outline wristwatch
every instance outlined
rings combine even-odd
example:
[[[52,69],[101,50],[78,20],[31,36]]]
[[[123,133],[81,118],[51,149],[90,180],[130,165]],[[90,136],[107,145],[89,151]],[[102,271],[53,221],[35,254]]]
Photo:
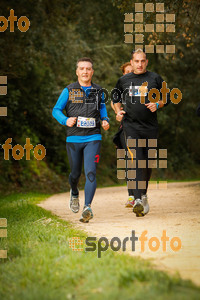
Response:
[[[159,103],[157,101],[156,106],[156,108],[159,109]]]

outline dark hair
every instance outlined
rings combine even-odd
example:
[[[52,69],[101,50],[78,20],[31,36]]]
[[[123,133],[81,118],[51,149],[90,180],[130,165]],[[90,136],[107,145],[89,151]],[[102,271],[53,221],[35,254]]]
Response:
[[[136,53],[144,53],[146,57],[147,60],[147,54],[146,54],[144,49],[140,48],[139,48],[135,50],[134,49],[131,53],[132,57],[133,60],[133,55]]]
[[[126,67],[130,65],[131,67],[131,63],[129,62],[124,63],[123,66],[122,64],[120,68],[122,72],[123,74],[124,72]]]
[[[92,59],[88,58],[90,57],[83,57],[79,59],[78,60],[76,65],[78,68],[78,63],[81,62],[86,62],[84,61],[89,62],[92,64],[92,68],[93,67],[93,63]]]

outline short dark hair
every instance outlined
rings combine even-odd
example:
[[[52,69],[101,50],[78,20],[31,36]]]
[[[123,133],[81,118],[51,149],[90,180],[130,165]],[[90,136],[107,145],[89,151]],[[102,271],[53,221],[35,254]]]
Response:
[[[132,56],[132,60],[135,53],[144,53],[146,57],[147,60],[147,54],[146,54],[144,49],[140,48],[136,49],[138,50],[133,50],[131,54]]]
[[[92,68],[93,66],[93,62],[91,58],[87,57],[83,57],[79,59],[78,58],[76,66],[78,67],[78,63],[81,62],[86,62],[84,61],[89,62],[92,64]]]

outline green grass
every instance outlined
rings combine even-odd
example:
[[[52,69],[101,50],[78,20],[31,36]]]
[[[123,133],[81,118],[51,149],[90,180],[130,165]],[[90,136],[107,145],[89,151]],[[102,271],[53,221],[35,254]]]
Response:
[[[16,195],[0,196],[0,218],[7,218],[8,238],[0,238],[0,249],[8,249],[8,259],[0,259],[0,300],[32,300],[37,299],[41,300],[86,299],[107,299],[111,300],[120,299],[178,299],[182,300],[191,299],[199,299],[200,292],[200,288],[198,288],[189,281],[184,281],[177,276],[172,277],[161,271],[153,269],[150,263],[141,259],[122,254],[115,253],[110,250],[103,253],[101,258],[97,258],[97,252],[76,252],[69,248],[68,239],[72,237],[79,237],[84,240],[88,236],[84,233],[76,230],[68,223],[59,219],[43,209],[36,206],[36,203],[45,199],[48,195],[32,194],[14,194]]]

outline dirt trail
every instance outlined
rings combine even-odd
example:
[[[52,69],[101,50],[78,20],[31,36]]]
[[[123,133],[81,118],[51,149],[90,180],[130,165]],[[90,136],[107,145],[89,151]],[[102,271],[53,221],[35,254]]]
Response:
[[[135,231],[135,235],[139,237],[143,231],[147,230],[147,236],[148,240],[145,243],[145,247],[144,252],[141,252],[141,245],[140,241],[135,243],[135,252],[131,248],[131,241],[127,242],[127,246],[126,253],[144,258],[151,258],[157,267],[173,273],[178,271],[183,279],[190,279],[195,283],[200,285],[200,182],[190,182],[186,183],[168,183],[168,190],[149,190],[148,194],[150,206],[150,210],[149,214],[142,218],[137,218],[130,208],[125,208],[124,204],[127,198],[127,192],[126,187],[114,187],[97,189],[92,206],[94,217],[88,224],[83,224],[78,221],[80,217],[82,209],[84,197],[84,192],[80,191],[81,210],[78,214],[74,214],[69,210],[68,205],[69,193],[57,194],[38,205],[52,212],[63,219],[71,222],[78,228],[87,231],[88,236],[105,237],[109,240],[114,237],[118,237],[122,240],[126,237],[130,237],[133,229]],[[170,240],[174,237],[180,237],[182,244],[181,249],[176,252],[170,249]],[[160,242],[160,247],[155,253],[149,249],[148,242],[151,237],[157,237]],[[164,229],[169,239],[167,243],[166,252],[163,253],[161,237]],[[174,246],[178,245],[175,242]],[[102,251],[102,258],[104,253]]]

